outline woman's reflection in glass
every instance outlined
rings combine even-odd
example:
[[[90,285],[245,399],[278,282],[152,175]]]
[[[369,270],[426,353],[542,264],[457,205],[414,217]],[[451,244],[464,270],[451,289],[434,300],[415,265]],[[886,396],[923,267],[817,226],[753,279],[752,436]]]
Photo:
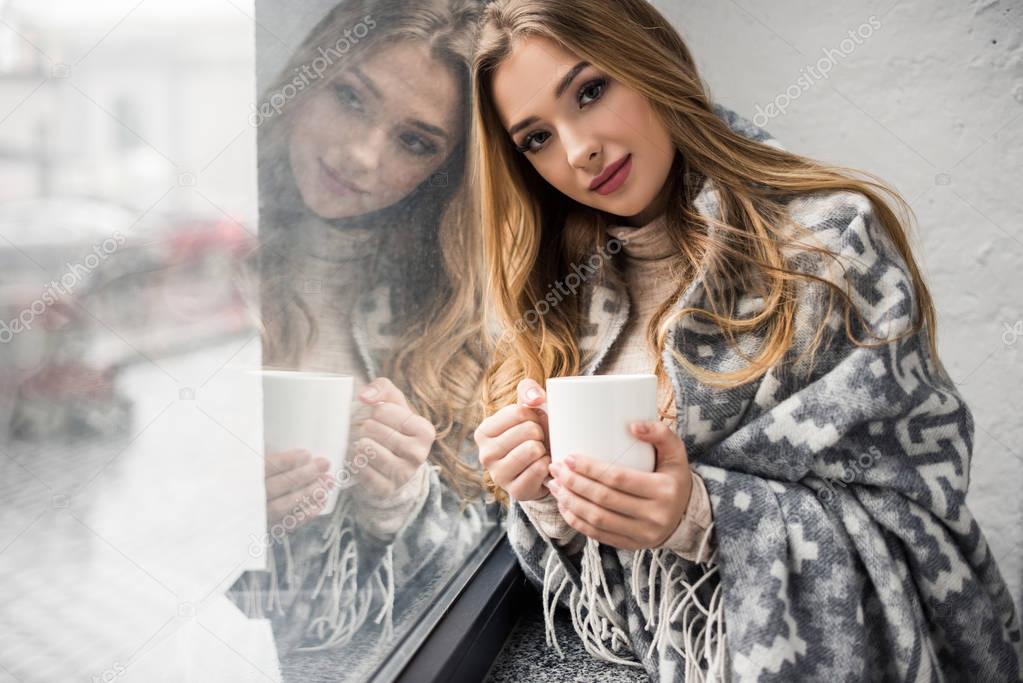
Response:
[[[336,481],[326,481],[318,454],[278,453],[267,455],[269,572],[248,572],[232,590],[249,614],[273,616],[279,653],[341,645],[369,627],[389,636],[394,622],[425,610],[434,590],[458,567],[486,529],[479,468],[470,435],[478,422],[480,376],[485,366],[481,343],[479,289],[468,285],[479,272],[470,192],[464,186],[468,123],[468,63],[479,3],[460,0],[433,2],[341,2],[313,30],[260,101],[254,120],[259,124],[260,242],[258,265],[264,361],[266,367],[336,372],[355,376],[358,399],[352,418],[348,464]],[[342,486],[334,513],[318,516],[324,485]]]

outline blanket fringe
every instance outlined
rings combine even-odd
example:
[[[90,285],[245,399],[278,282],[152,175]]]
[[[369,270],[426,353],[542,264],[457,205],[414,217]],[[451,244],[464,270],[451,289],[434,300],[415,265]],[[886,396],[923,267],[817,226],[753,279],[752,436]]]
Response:
[[[560,656],[564,655],[558,643],[554,625],[554,614],[561,594],[566,587],[570,589],[569,602],[573,626],[587,652],[600,660],[632,667],[642,667],[641,663],[615,655],[621,648],[632,646],[626,629],[622,624],[620,616],[611,608],[610,591],[603,573],[597,542],[588,538],[583,550],[581,580],[583,588],[576,587],[552,552],[549,556],[545,569],[542,599],[547,644],[553,646]],[[610,649],[605,643],[610,636]],[[555,582],[558,588],[551,595]]]
[[[672,649],[685,661],[685,680],[690,683],[723,682],[727,677],[725,642],[723,596],[720,582],[714,589],[708,604],[703,605],[697,591],[718,574],[717,551],[706,553],[713,529],[712,522],[701,539],[697,557],[708,559],[697,564],[703,568],[700,578],[691,583],[685,577],[685,566],[689,562],[665,548],[644,549],[633,552],[630,589],[646,620],[645,629],[654,633],[645,657],[650,657],[656,648],[663,652]],[[621,617],[613,608],[614,601],[603,570],[597,541],[587,538],[581,558],[580,587],[575,585],[553,552],[549,554],[544,571],[542,599],[547,644],[564,656],[557,640],[554,623],[555,610],[562,592],[569,588],[568,602],[574,628],[588,653],[604,661],[634,667],[642,667],[641,663],[619,656],[622,646],[632,648],[628,630]],[[648,593],[646,600],[642,599],[641,587],[645,581]],[[680,630],[672,629],[673,624],[680,626]]]
[[[341,497],[318,543],[302,551],[303,561],[299,564],[304,568],[312,558],[325,553],[323,565],[310,596],[292,596],[289,605],[296,600],[308,600],[319,613],[307,625],[293,624],[294,628],[302,628],[303,638],[315,639],[315,644],[296,647],[296,651],[314,651],[345,644],[351,640],[367,621],[374,599],[379,597],[381,604],[373,622],[381,626],[380,639],[390,639],[393,634],[393,613],[395,592],[392,548],[388,547],[380,564],[368,578],[360,591],[358,584],[358,547],[351,510],[351,497]],[[271,542],[268,551],[268,572],[250,572],[246,582],[246,613],[253,617],[265,617],[272,613],[282,616],[286,614],[281,591],[300,591],[306,579],[296,568],[295,553],[289,536],[285,535],[277,542]],[[322,593],[325,598],[316,602]]]

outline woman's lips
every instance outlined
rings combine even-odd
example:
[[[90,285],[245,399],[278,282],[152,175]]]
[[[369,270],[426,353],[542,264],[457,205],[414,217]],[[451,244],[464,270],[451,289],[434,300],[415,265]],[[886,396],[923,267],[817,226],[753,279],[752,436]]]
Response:
[[[349,195],[366,193],[362,189],[346,180],[339,175],[332,169],[324,163],[322,159],[318,159],[320,171],[321,179],[325,186],[331,191],[336,194],[343,195]]]
[[[611,193],[618,189],[625,181],[628,177],[631,170],[631,154],[628,154],[624,159],[617,162],[611,167],[613,169],[608,177],[602,181],[592,185],[590,189],[602,195],[606,195]]]

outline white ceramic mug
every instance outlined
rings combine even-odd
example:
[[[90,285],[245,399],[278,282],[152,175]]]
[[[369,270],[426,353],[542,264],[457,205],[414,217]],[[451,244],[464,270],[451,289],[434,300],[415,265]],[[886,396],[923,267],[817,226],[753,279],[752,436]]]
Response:
[[[296,449],[307,449],[314,458],[323,457],[330,461],[329,473],[336,480],[319,515],[329,514],[334,509],[341,486],[346,480],[341,471],[346,457],[354,381],[352,376],[318,372],[275,370],[264,370],[257,373],[262,377],[263,401],[264,449],[267,454]]]
[[[657,380],[654,374],[631,374],[627,375],[592,375],[551,378],[546,381],[548,423],[552,460],[557,463],[570,454],[581,454],[607,463],[649,472],[654,471],[656,455],[652,445],[633,436],[629,429],[630,422],[657,419]]]

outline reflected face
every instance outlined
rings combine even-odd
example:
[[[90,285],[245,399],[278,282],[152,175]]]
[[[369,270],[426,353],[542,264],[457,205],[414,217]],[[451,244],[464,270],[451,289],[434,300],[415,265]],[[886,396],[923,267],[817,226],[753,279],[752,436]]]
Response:
[[[518,41],[509,57],[498,66],[493,79],[494,104],[505,130],[536,171],[557,190],[582,204],[621,217],[624,222],[642,226],[664,211],[666,182],[675,152],[669,133],[646,98],[546,38],[530,37]]]
[[[289,136],[289,157],[293,174],[304,202],[315,213],[327,220],[358,216],[395,204],[440,168],[457,143],[457,127],[461,117],[462,95],[448,66],[431,57],[425,42],[404,41],[379,49],[338,74],[306,96],[292,118]]]

